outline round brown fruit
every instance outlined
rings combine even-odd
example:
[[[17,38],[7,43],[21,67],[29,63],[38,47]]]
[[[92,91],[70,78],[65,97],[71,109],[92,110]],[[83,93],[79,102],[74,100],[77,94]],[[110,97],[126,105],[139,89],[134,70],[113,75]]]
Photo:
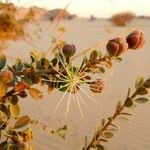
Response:
[[[129,34],[126,38],[127,43],[128,43],[130,49],[134,49],[135,50],[141,48],[145,43],[145,38],[144,34],[140,31],[133,31],[133,32]]]
[[[119,56],[125,52],[128,48],[128,44],[125,39],[119,38],[115,38],[109,41],[108,42],[106,46],[107,51],[108,53],[111,57],[115,57]]]

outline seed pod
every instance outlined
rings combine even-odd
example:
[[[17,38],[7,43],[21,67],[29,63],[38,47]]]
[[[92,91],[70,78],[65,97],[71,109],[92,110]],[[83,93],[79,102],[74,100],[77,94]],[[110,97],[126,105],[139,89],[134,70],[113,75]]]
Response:
[[[120,55],[125,52],[128,48],[128,45],[125,39],[119,38],[115,38],[109,41],[108,42],[106,46],[107,51],[111,57],[115,56],[116,57]]]
[[[13,79],[13,73],[9,70],[4,70],[4,71],[0,73],[0,79],[7,84],[11,82]]]
[[[71,44],[65,44],[63,48],[62,49],[63,54],[67,57],[70,57],[74,55],[76,50],[76,49],[75,45]]]
[[[143,33],[139,31],[133,31],[133,32],[129,34],[126,38],[126,40],[128,44],[130,49],[134,49],[135,50],[142,47],[145,43],[145,38]]]
[[[90,85],[90,90],[95,93],[102,93],[103,92],[105,87],[105,82],[101,79],[99,79],[97,80]]]

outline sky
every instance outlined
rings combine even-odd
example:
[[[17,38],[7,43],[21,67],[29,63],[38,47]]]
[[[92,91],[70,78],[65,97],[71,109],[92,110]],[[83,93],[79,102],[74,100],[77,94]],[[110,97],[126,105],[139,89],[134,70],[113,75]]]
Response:
[[[114,14],[120,12],[131,11],[138,15],[150,15],[150,0],[72,0],[67,10],[71,13],[76,14],[82,17],[89,17],[91,14],[97,17],[101,17],[105,18],[109,17]],[[47,8],[49,9],[60,8],[64,8],[65,6],[70,0],[9,0],[12,2],[16,3],[17,5],[24,6],[28,7],[34,5]]]

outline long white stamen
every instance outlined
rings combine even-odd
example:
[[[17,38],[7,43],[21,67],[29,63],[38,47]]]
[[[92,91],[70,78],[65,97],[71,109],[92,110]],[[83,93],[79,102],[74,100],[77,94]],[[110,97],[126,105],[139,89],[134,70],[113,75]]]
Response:
[[[71,94],[72,87],[71,85],[70,90],[69,97],[68,97],[66,110],[65,115],[66,118],[67,116],[67,114],[69,110],[71,100],[71,96],[72,92]]]
[[[82,103],[85,107],[87,107],[84,100],[81,96],[79,92],[77,93]]]
[[[67,93],[69,88],[71,87],[69,85],[67,89],[68,90],[66,90],[61,99],[57,104],[55,109],[55,113],[56,112],[59,106],[63,101],[64,98]]]
[[[81,91],[93,101],[97,104],[99,105],[101,103],[99,103],[92,97],[84,91],[81,87],[77,85]]]
[[[76,96],[78,107],[79,105],[79,108],[82,118],[84,118],[84,114],[83,114],[81,106],[78,98],[77,94],[74,96]]]
[[[67,79],[70,79],[61,73],[56,69],[55,68],[51,63],[52,68],[60,75]]]
[[[57,56],[61,63],[64,69],[65,69],[71,79],[71,75],[64,63],[59,55],[57,55]]]

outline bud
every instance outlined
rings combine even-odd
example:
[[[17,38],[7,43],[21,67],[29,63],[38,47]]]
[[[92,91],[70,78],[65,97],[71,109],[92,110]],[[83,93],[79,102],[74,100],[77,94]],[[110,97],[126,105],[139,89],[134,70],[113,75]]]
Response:
[[[115,56],[116,57],[120,55],[125,52],[128,48],[128,45],[125,39],[119,38],[115,38],[109,41],[108,42],[106,46],[107,51],[111,57]]]
[[[76,50],[76,49],[75,45],[71,44],[65,44],[62,49],[63,54],[67,57],[70,57],[74,55]]]
[[[0,80],[1,80],[7,84],[11,82],[13,79],[13,73],[9,70],[4,70],[4,71],[0,73]]]
[[[126,38],[126,40],[128,44],[130,49],[136,49],[140,48],[144,45],[145,41],[145,38],[142,32],[138,31],[133,31],[133,32],[129,34]]]
[[[102,93],[105,87],[105,82],[101,79],[99,79],[97,80],[90,85],[90,90],[95,93]]]

